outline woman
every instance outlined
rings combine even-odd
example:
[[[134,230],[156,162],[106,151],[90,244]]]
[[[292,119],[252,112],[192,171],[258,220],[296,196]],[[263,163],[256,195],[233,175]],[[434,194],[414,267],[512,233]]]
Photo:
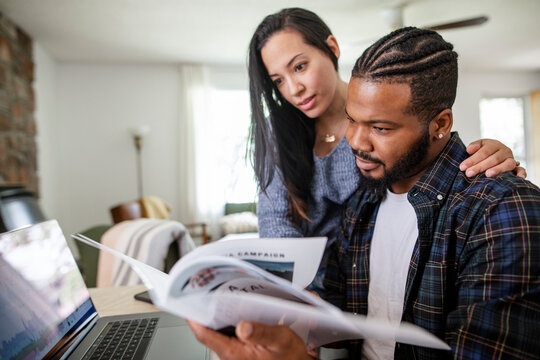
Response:
[[[344,112],[348,84],[339,78],[338,70],[339,46],[327,25],[314,13],[304,9],[290,8],[266,17],[258,27],[250,42],[249,53],[249,69],[252,118],[250,138],[254,169],[260,190],[258,206],[259,232],[261,237],[285,237],[328,236],[327,248],[333,242],[339,229],[342,206],[358,187],[359,176],[352,151],[344,137],[348,123]],[[501,172],[514,170],[517,164],[513,158],[511,150],[496,140],[482,140],[469,145],[468,151],[475,154],[462,164],[462,171],[468,168],[467,175],[472,176],[489,168],[487,175],[493,176]],[[327,258],[323,258],[319,274],[313,288],[319,288]],[[524,176],[524,169],[519,168],[520,175]]]

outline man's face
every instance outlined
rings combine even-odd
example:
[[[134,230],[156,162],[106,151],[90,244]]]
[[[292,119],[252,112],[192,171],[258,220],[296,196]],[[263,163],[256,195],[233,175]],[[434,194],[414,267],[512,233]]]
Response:
[[[346,110],[350,123],[346,133],[346,137],[356,157],[356,163],[362,174],[361,186],[381,190],[388,188],[397,193],[407,192],[417,180],[427,165],[425,161],[427,153],[431,143],[427,124],[419,120],[417,116],[405,113],[411,96],[409,84],[381,82],[371,82],[356,78],[352,78],[349,84]]]

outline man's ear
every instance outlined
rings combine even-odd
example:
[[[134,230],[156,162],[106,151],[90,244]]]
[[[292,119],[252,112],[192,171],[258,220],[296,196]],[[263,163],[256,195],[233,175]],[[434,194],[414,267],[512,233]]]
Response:
[[[340,51],[339,46],[336,39],[333,35],[329,35],[326,40],[326,42],[329,47],[336,57],[337,58],[339,59],[340,55]]]
[[[453,115],[451,109],[445,109],[440,112],[432,121],[431,119],[430,128],[430,138],[435,141],[438,140],[443,139],[450,136],[451,131],[453,123]]]

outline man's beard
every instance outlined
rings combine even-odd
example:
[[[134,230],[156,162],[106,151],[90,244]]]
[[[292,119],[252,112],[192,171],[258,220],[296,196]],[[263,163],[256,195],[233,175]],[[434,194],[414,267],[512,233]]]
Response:
[[[365,190],[374,191],[381,196],[385,196],[387,189],[390,189],[392,184],[414,174],[418,169],[418,167],[426,157],[430,144],[429,132],[426,127],[419,139],[408,152],[401,157],[392,168],[387,169],[385,164],[381,161],[373,158],[367,153],[357,151],[353,149],[353,154],[363,160],[373,161],[382,165],[384,174],[382,178],[376,179],[364,175],[360,172],[359,190]]]

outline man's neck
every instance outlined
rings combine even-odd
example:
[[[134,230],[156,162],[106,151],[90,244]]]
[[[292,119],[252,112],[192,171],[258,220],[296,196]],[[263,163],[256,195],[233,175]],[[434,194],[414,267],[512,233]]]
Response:
[[[425,158],[418,166],[413,173],[406,177],[398,181],[394,182],[391,186],[390,191],[396,194],[401,194],[406,193],[411,190],[418,181],[422,176],[431,166],[433,164],[448,142],[451,136],[447,136],[447,138],[435,141],[430,147],[427,154]]]

